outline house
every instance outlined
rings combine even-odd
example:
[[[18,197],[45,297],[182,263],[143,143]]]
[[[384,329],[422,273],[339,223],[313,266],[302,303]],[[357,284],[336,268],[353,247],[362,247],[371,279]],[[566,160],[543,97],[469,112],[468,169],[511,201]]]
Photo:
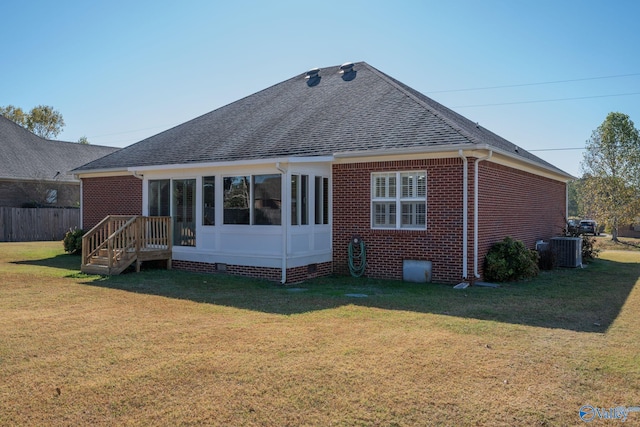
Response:
[[[82,166],[74,171],[81,180],[83,227],[89,229],[108,215],[172,216],[174,229],[173,268],[255,276],[290,283],[330,273],[349,274],[349,243],[355,235],[364,242],[367,277],[402,279],[404,260],[430,261],[433,281],[452,284],[481,277],[483,257],[491,245],[507,236],[523,240],[532,249],[536,241],[560,234],[567,212],[566,185],[570,175],[363,62],[311,70]]]
[[[0,184],[0,207],[44,206],[49,207],[78,207],[80,200],[80,181],[69,171],[118,150],[117,148],[50,140],[43,139],[13,122],[0,115]]]

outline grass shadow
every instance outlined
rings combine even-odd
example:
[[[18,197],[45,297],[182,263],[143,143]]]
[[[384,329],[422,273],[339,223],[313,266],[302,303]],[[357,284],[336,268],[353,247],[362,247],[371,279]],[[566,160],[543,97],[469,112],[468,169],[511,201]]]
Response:
[[[225,306],[282,315],[293,315],[334,308],[351,304],[355,306],[426,313],[533,326],[588,332],[605,332],[617,317],[640,275],[640,264],[617,262],[599,259],[583,269],[561,269],[550,272],[542,272],[537,278],[524,282],[506,284],[496,289],[476,287],[458,291],[447,285],[421,284],[364,278],[338,277],[318,278],[293,287],[287,287],[261,280],[218,274],[198,274],[179,271],[149,270],[136,274],[105,277],[88,276],[83,284]]]
[[[36,266],[60,269],[69,270],[78,270],[81,263],[81,257],[78,255],[60,254],[58,255],[47,258],[32,260],[10,261],[11,264],[32,266]]]

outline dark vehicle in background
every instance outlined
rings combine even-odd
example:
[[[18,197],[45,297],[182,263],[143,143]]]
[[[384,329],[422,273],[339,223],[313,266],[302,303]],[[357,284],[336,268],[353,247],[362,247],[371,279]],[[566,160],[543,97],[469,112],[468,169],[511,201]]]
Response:
[[[592,234],[595,236],[599,235],[598,228],[596,221],[592,220],[582,220],[579,224],[579,234]]]
[[[575,235],[579,234],[580,220],[576,219],[570,219],[568,220],[567,221],[567,230],[566,230],[568,235]]]

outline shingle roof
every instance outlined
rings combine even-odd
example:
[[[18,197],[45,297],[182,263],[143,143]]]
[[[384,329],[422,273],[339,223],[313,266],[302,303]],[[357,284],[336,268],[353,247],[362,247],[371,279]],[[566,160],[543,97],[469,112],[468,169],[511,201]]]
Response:
[[[77,181],[69,171],[118,150],[117,148],[44,139],[23,128],[12,121],[0,115],[0,179],[43,180],[53,180],[66,182]]]
[[[320,69],[318,81],[309,80],[304,73],[134,144],[108,156],[80,167],[78,171],[98,170],[161,165],[230,161],[303,156],[329,156],[340,152],[420,148],[448,147],[466,144],[484,144],[504,150],[559,172],[564,173],[548,163],[521,149],[517,150],[515,145],[363,62],[357,62],[353,68],[355,74],[341,74],[339,65]]]

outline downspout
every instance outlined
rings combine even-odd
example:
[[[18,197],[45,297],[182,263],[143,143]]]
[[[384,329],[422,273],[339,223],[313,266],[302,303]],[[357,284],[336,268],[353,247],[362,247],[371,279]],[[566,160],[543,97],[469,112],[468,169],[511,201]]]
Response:
[[[468,277],[468,161],[467,157],[463,155],[463,150],[459,150],[458,153],[463,162],[463,244],[462,251],[463,255],[462,264],[462,278],[466,281]]]
[[[281,208],[282,210],[281,218],[282,230],[282,237],[281,248],[282,252],[281,275],[281,284],[286,284],[287,278],[287,249],[288,222],[289,222],[287,213],[289,212],[288,206],[290,205],[287,188],[287,169],[282,167],[280,162],[276,162],[276,168],[283,174],[283,191]]]
[[[79,177],[80,183],[80,202],[79,206],[80,210],[80,219],[79,228],[82,229],[84,228],[84,224],[83,221],[84,217],[83,210],[84,205],[83,200],[83,195],[84,191],[83,184],[83,180]]]
[[[489,160],[492,156],[493,152],[494,151],[490,150],[488,155],[484,157],[476,159],[474,167],[474,235],[474,278],[479,280],[480,276],[479,274],[478,251],[478,213],[479,199],[478,172],[479,168],[478,166],[480,161]]]
[[[567,229],[568,230],[569,210],[568,206],[569,204],[569,181],[565,182],[565,208],[564,219],[565,223],[563,227]]]

